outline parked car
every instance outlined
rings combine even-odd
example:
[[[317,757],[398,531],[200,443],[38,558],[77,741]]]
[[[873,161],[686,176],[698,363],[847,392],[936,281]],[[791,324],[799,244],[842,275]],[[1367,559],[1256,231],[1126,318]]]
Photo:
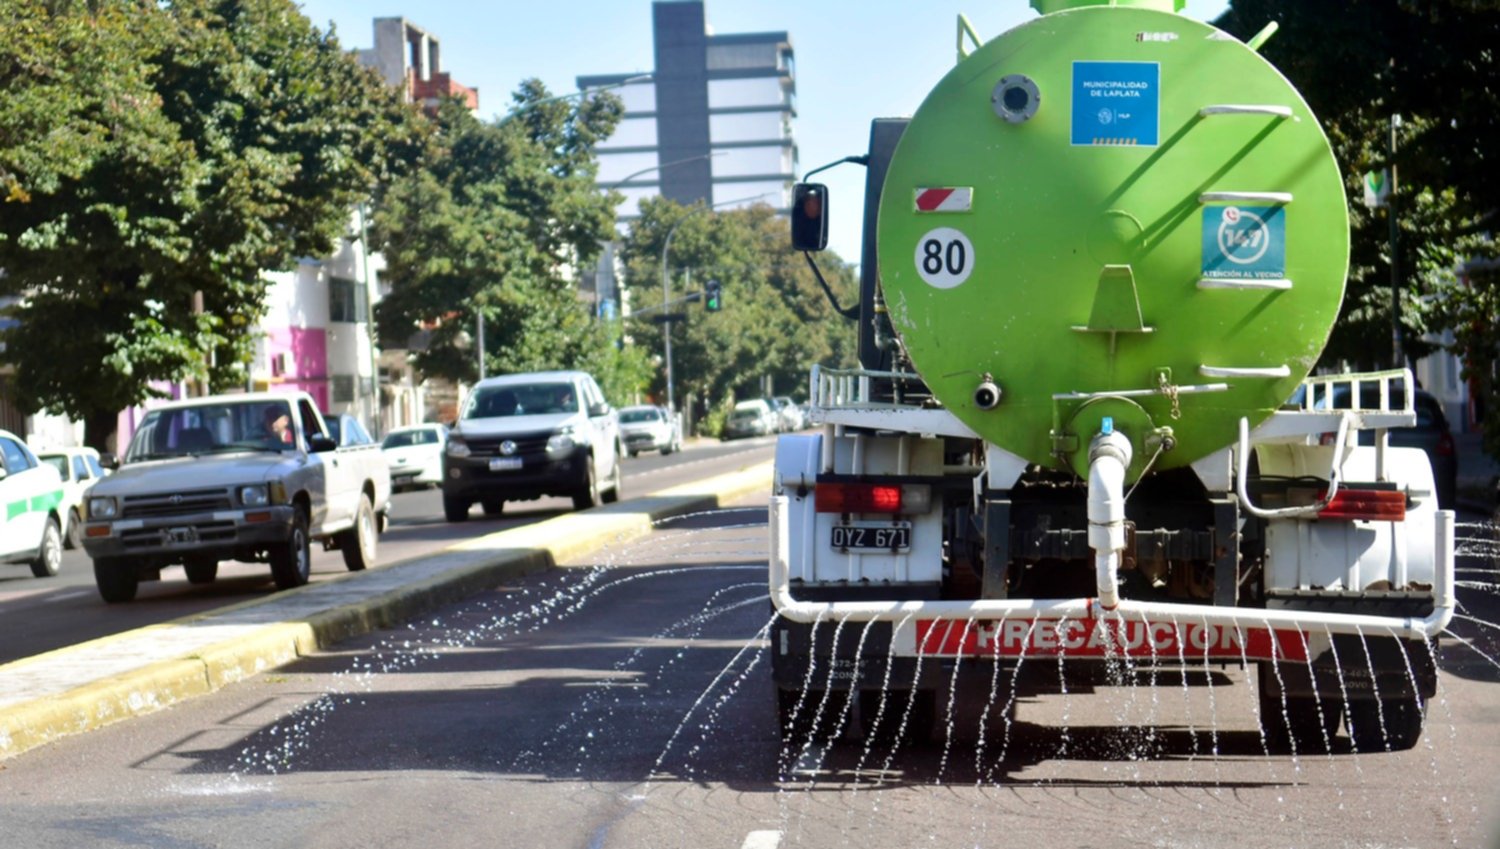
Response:
[[[1413,406],[1417,419],[1415,426],[1390,429],[1389,444],[1393,447],[1420,448],[1426,453],[1432,468],[1439,509],[1452,509],[1456,499],[1457,459],[1456,445],[1440,401],[1430,393],[1418,389],[1413,398]],[[1351,393],[1348,384],[1339,384],[1333,390],[1331,408],[1349,410]],[[1379,406],[1379,388],[1372,385],[1361,388],[1361,408],[1375,408]],[[1399,408],[1405,404],[1404,391],[1398,386],[1391,388],[1389,402],[1390,408]],[[1374,445],[1375,431],[1359,431],[1359,444]],[[1291,403],[1301,406],[1302,397],[1300,388]],[[1319,408],[1327,406],[1320,396],[1317,400]],[[1327,435],[1323,440],[1331,442],[1333,436]]]
[[[442,424],[433,423],[398,428],[389,432],[381,445],[390,466],[393,486],[397,491],[423,486],[436,486],[441,483],[443,455],[448,439],[448,429]]]
[[[724,431],[724,438],[729,439],[768,435],[776,433],[779,425],[779,416],[772,408],[770,402],[764,399],[753,399],[736,403],[727,420]]]
[[[633,458],[643,451],[656,450],[665,456],[681,449],[681,436],[678,418],[663,408],[652,405],[638,405],[623,408],[618,412],[622,438],[629,456]]]
[[[100,456],[96,450],[86,447],[73,447],[64,449],[46,450],[37,453],[38,458],[58,471],[63,487],[63,498],[58,510],[63,523],[62,533],[64,546],[69,549],[77,548],[81,543],[84,502],[88,490],[108,472],[101,465]]]
[[[5,506],[0,511],[0,563],[29,565],[34,576],[45,577],[57,575],[61,567],[63,518],[59,508],[63,498],[62,480],[53,465],[41,462],[18,436],[0,429],[0,504]]]
[[[795,403],[789,396],[776,396],[773,400],[777,407],[782,432],[792,432],[801,430],[806,427],[806,421],[802,408]]]
[[[556,371],[508,375],[481,380],[467,395],[445,449],[442,483],[444,514],[449,521],[464,521],[473,503],[480,503],[487,515],[499,515],[506,501],[535,499],[546,496],[571,496],[575,509],[587,509],[600,503],[618,501],[622,491],[620,428],[617,411],[607,403],[593,376],[581,371]]]

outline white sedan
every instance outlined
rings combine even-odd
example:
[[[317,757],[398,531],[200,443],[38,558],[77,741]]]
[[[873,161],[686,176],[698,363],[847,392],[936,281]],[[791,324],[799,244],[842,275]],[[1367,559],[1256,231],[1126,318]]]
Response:
[[[72,549],[80,545],[83,522],[83,505],[87,491],[108,472],[101,466],[99,452],[87,447],[70,448],[40,451],[37,455],[40,460],[58,471],[63,487],[63,499],[58,511],[63,524],[62,533],[65,547]]]
[[[389,466],[393,489],[398,490],[420,486],[437,485],[442,481],[442,461],[449,430],[441,424],[424,424],[394,429],[387,434],[382,445]]]
[[[39,461],[19,437],[0,429],[0,563],[27,564],[37,578],[58,575],[62,554],[62,520],[59,507],[63,497],[62,483],[55,468]]]

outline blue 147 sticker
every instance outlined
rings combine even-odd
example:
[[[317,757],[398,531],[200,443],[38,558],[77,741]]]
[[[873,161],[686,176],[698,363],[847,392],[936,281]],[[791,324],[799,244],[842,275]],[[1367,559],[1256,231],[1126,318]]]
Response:
[[[1286,277],[1285,236],[1285,207],[1245,207],[1225,206],[1205,208],[1203,212],[1202,235],[1202,276],[1211,279],[1279,279]]]
[[[961,285],[971,274],[975,260],[973,245],[966,235],[956,228],[943,227],[930,230],[918,240],[915,255],[916,268],[923,280],[935,288],[948,289]]]

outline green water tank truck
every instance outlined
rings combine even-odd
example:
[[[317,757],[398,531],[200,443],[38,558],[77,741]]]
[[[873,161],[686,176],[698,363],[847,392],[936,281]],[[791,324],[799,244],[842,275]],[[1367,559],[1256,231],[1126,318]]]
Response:
[[[831,734],[847,727],[922,735],[967,681],[985,698],[1029,680],[1018,670],[1033,657],[1054,686],[1132,670],[1256,664],[1254,707],[1269,749],[1328,750],[1342,728],[1358,752],[1413,747],[1436,686],[1435,642],[1453,611],[1453,513],[1438,510],[1431,466],[1420,450],[1390,447],[1387,429],[1414,424],[1410,371],[1311,376],[1339,313],[1350,251],[1344,177],[1318,121],[1294,87],[1255,51],[1273,28],[1247,43],[1181,14],[1182,0],[1032,0],[1040,16],[982,44],[960,18],[960,59],[909,119],[875,119],[869,136],[861,270],[857,369],[814,368],[810,380],[812,432],[779,438],[771,513],[772,656],[779,720],[786,736]],[[830,198],[820,184],[798,183],[792,203],[793,246],[810,252],[824,247]]]

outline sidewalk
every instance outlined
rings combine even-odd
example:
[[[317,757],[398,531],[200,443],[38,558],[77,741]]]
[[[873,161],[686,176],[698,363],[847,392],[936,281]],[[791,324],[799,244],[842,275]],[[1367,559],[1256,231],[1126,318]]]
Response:
[[[478,537],[428,555],[171,622],[146,627],[0,666],[0,761],[62,737],[159,710],[302,657],[349,638],[399,624],[429,611],[528,574],[581,558],[603,547],[645,536],[663,519],[715,508],[769,487],[772,471],[768,461],[728,474],[676,487],[657,494]]]
[[[1500,475],[1500,462],[1484,452],[1481,443],[1481,434],[1477,432],[1453,434],[1458,458],[1457,471],[1457,496],[1462,507],[1492,516],[1496,508],[1496,482]]]

